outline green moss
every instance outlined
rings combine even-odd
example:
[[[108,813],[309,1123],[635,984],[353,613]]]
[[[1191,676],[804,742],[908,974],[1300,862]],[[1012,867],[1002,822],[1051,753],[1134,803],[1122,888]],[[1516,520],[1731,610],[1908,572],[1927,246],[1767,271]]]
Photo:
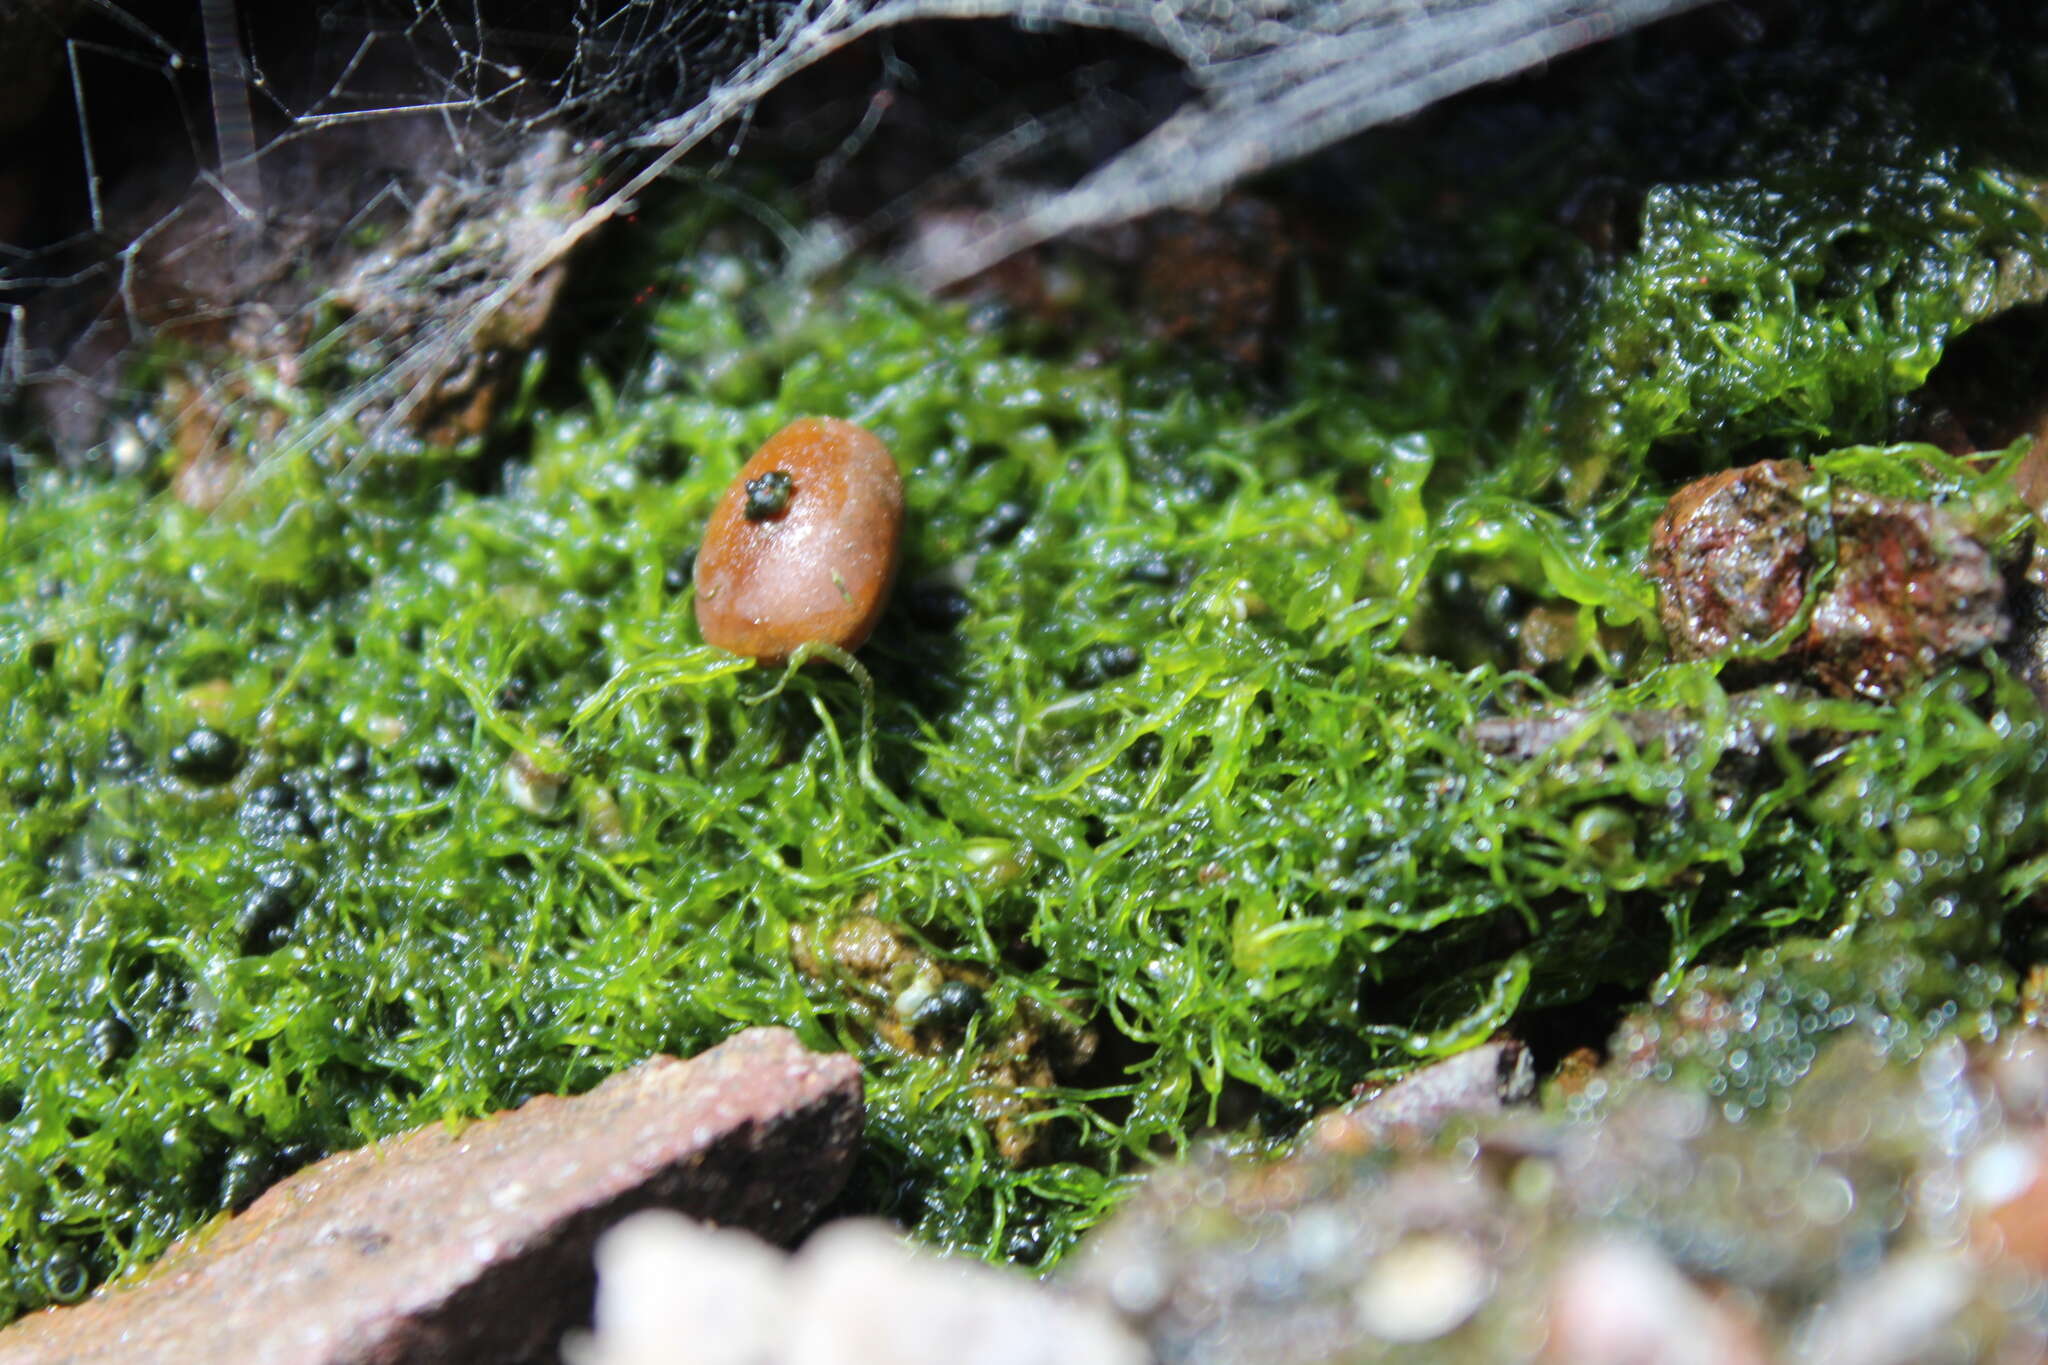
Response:
[[[1131,344],[1106,363],[863,272],[825,288],[782,285],[762,236],[686,214],[646,245],[654,304],[631,315],[632,355],[593,354],[567,396],[531,389],[500,479],[455,458],[243,431],[261,469],[219,515],[196,515],[147,482],[47,475],[7,506],[0,570],[0,762],[8,811],[0,857],[0,1241],[8,1249],[0,1312],[67,1297],[260,1187],[267,1172],[407,1125],[582,1086],[657,1050],[694,1051],[749,1023],[784,1023],[869,1065],[871,1159],[855,1201],[901,1213],[934,1238],[1030,1260],[1056,1252],[1108,1207],[1123,1176],[1212,1123],[1271,1134],[1376,1075],[1612,987],[1635,993],[1789,932],[1871,947],[1828,991],[1890,1018],[1964,999],[1975,1018],[2009,1000],[2009,916],[2044,880],[2042,713],[1994,660],[1973,661],[1891,707],[1775,693],[1734,703],[1708,665],[1659,666],[1642,552],[1673,461],[1712,464],[1737,440],[1793,450],[1881,439],[1946,339],[1984,314],[1979,284],[2042,236],[1993,163],[1966,146],[1917,153],[1916,212],[1873,223],[1851,293],[1816,311],[1793,284],[1901,162],[1850,165],[1817,143],[1770,194],[1713,181],[1653,191],[1644,248],[1603,265],[1543,220],[1541,193],[1466,218],[1430,274],[1492,283],[1431,293],[1387,263],[1435,230],[1384,203],[1350,265],[1314,277],[1280,378],[1247,378],[1178,352]],[[767,676],[701,644],[678,563],[743,457],[785,421],[815,412],[866,422],[899,453],[910,511],[904,589],[863,656],[873,688],[829,666]],[[2003,470],[1887,447],[1831,457],[1836,478],[1975,504],[1987,524],[2015,525]],[[1598,455],[1615,478],[1588,512],[1560,505],[1553,476],[1584,456],[1521,401],[1564,364],[1607,424]],[[1471,742],[1474,721],[1536,709],[1571,688],[1588,719],[1559,751],[1503,760]],[[873,921],[906,934],[907,979],[865,982],[829,949],[834,929]],[[1515,672],[1515,621],[1537,603],[1576,623],[1578,662]],[[1003,1047],[1089,1028],[1102,1045],[1051,1080],[999,1064]],[[945,973],[983,989],[984,1005],[931,1030],[909,1019]],[[1684,744],[1642,744],[1621,716],[1666,707],[1694,718]],[[1683,365],[1612,387],[1653,332]],[[1045,1132],[1023,1167],[1000,1160],[1002,1121]],[[1720,278],[1741,297],[1727,319],[1702,304]],[[934,583],[964,597],[965,612],[923,609]],[[515,753],[550,787],[506,786]]]
[[[1718,458],[1763,440],[1782,452],[1822,448],[1849,433],[1881,434],[1905,423],[1907,398],[1924,384],[1949,340],[1984,317],[2041,296],[2044,280],[2040,186],[1966,161],[1952,148],[1924,148],[1902,141],[1840,148],[1843,160],[1818,167],[1804,161],[1771,167],[1762,176],[1652,189],[1643,207],[1640,246],[1619,269],[1600,274],[1587,315],[1588,341],[1566,399],[1566,431],[1585,447],[1574,468],[1575,493],[1589,497],[1612,461],[1679,437]]]

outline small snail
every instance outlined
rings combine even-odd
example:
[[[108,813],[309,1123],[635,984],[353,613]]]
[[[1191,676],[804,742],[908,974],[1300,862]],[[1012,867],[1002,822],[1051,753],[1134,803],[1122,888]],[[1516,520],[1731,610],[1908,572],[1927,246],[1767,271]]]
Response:
[[[874,434],[855,424],[829,417],[793,421],[768,440],[741,468],[712,513],[695,565],[696,615],[706,643],[769,665],[781,664],[805,644],[823,644],[852,652],[865,642],[880,616],[897,568],[902,530],[902,487],[893,456]]]

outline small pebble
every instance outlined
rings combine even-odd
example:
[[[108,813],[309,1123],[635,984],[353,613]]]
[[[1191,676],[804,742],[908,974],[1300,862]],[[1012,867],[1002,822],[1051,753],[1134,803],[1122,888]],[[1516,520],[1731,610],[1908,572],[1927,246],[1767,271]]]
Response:
[[[855,424],[827,417],[794,421],[769,440],[739,471],[711,515],[695,566],[697,619],[706,643],[767,665],[781,664],[805,644],[827,644],[851,651],[865,643],[881,614],[899,561],[903,510],[901,481],[893,456],[876,436]]]
[[[1571,1253],[1553,1277],[1544,1365],[1731,1365],[1764,1365],[1765,1357],[1742,1324],[1669,1264],[1658,1250],[1644,1243],[1617,1240],[1589,1245]]]

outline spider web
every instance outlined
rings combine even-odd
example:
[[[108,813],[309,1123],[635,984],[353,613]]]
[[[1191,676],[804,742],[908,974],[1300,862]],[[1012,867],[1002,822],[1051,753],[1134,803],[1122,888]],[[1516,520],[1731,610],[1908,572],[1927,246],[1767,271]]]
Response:
[[[1214,198],[1238,181],[1480,83],[1507,76],[1699,0],[731,0],[324,0],[312,6],[253,7],[230,0],[18,0],[0,14],[0,77],[27,93],[0,102],[0,407],[35,395],[41,440],[78,451],[96,445],[122,398],[122,358],[162,331],[284,356],[318,317],[354,317],[328,344],[362,350],[361,376],[329,424],[375,413],[383,430],[430,427],[437,411],[459,412],[490,354],[516,350],[531,321],[545,318],[565,263],[594,233],[697,154],[740,144],[761,101],[794,76],[884,29],[937,20],[1008,20],[1029,31],[1069,27],[1120,34],[1166,54],[1184,71],[1186,99],[1066,183],[1012,182],[970,233],[908,262],[932,286],[958,280],[1042,239]],[[1052,126],[1036,117],[960,152],[981,171],[1024,160]],[[21,148],[36,138],[59,146],[41,165]],[[848,247],[827,242],[807,257],[813,266]]]

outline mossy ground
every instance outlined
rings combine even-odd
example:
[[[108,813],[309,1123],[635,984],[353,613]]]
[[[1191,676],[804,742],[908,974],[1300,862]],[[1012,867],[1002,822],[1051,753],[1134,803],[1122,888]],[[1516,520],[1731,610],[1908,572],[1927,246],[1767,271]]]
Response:
[[[1997,1018],[2030,951],[2012,915],[2045,877],[2043,715],[1995,658],[1954,669],[1893,706],[1769,696],[1766,745],[1737,764],[1728,693],[1709,665],[1662,665],[1642,561],[1650,520],[1678,479],[1737,457],[1879,443],[1822,462],[1837,477],[1960,501],[2017,528],[2003,471],[1904,447],[1946,342],[2019,296],[2047,245],[2023,135],[1983,110],[2044,125],[2043,47],[1972,12],[1914,40],[1860,17],[1697,59],[1643,41],[1589,60],[1568,107],[1498,95],[1319,170],[1338,177],[1434,137],[1440,174],[1343,195],[1343,241],[1294,278],[1298,318],[1264,376],[1153,343],[1108,311],[1084,343],[916,294],[878,270],[799,287],[747,215],[684,207],[637,241],[629,324],[579,355],[559,348],[486,455],[376,450],[347,431],[305,442],[320,389],[265,389],[285,428],[242,414],[256,472],[218,513],[187,510],[152,476],[38,475],[5,506],[0,603],[0,1030],[1,1315],[76,1294],[319,1152],[596,1080],[655,1051],[694,1051],[747,1024],[780,1022],[868,1064],[871,1154],[855,1198],[952,1243],[1037,1262],[1106,1211],[1121,1179],[1208,1127],[1278,1133],[1360,1081],[1606,990],[1632,993],[1775,936],[1843,934],[1884,969],[1800,980],[1914,1028]],[[818,412],[864,422],[898,453],[910,507],[904,588],[863,657],[873,688],[831,666],[763,674],[700,643],[681,564],[733,469],[785,420]],[[903,1045],[908,986],[820,968],[816,945],[855,919],[882,921],[986,984],[984,1003]],[[1488,758],[1465,727],[1573,691],[1593,715],[1570,764]],[[1062,1027],[1100,1035],[1097,1058],[1020,1106],[993,1092],[988,1054]],[[1614,176],[1641,242],[1603,246],[1558,208],[1596,172]],[[1600,717],[1665,705],[1692,708],[1702,737],[1681,752],[1636,752]],[[1527,608],[1550,608],[1569,647],[1524,670],[1516,634]],[[553,808],[505,784],[513,754],[566,779]],[[1003,1161],[987,1115],[1045,1132],[1023,1166]],[[186,742],[202,726],[232,739],[231,761],[210,772]],[[1936,104],[1974,69],[1976,104]],[[1668,117],[1633,134],[1653,87]]]

